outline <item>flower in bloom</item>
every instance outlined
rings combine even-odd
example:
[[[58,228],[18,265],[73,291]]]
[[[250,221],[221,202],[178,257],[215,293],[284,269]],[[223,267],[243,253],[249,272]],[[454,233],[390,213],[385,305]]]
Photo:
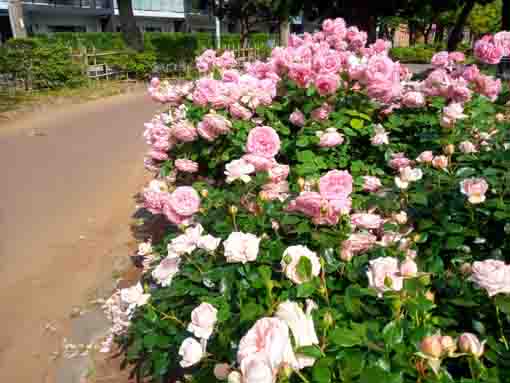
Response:
[[[371,192],[375,192],[380,188],[382,187],[382,184],[379,178],[374,176],[363,176],[363,190],[366,191]]]
[[[459,145],[459,147],[460,151],[466,154],[474,153],[478,152],[478,151],[475,145],[471,142],[466,140],[467,141],[462,141]]]
[[[474,52],[475,57],[481,61],[488,64],[498,64],[503,56],[505,52],[503,48],[495,44],[491,41],[488,41],[484,39],[480,39],[475,43]]]
[[[153,250],[152,245],[150,240],[147,242],[143,242],[138,245],[138,249],[137,254],[139,256],[145,256],[151,254]]]
[[[335,128],[329,128],[324,132],[316,132],[317,136],[320,138],[319,145],[321,147],[334,147],[343,143],[344,141],[344,137],[340,132],[339,134]]]
[[[354,255],[364,252],[372,248],[376,242],[377,238],[373,235],[369,233],[352,233],[347,239],[343,241],[341,246],[340,253],[341,259],[347,262],[351,260]]]
[[[410,108],[419,108],[424,106],[425,104],[425,97],[423,93],[421,92],[415,91],[411,91],[406,93],[405,93],[402,99],[402,104],[407,107]]]
[[[217,309],[210,304],[206,302],[202,303],[193,310],[191,314],[191,323],[188,325],[187,330],[192,333],[198,338],[207,340],[211,336],[215,326],[217,319]]]
[[[146,304],[150,297],[150,294],[145,294],[141,282],[131,287],[120,290],[120,296],[122,301],[126,303],[132,308],[142,306]]]
[[[473,82],[475,86],[475,90],[479,93],[485,96],[494,102],[497,98],[501,90],[501,79],[495,79],[490,76],[480,74],[474,78]]]
[[[384,128],[381,124],[377,124],[374,128],[374,134],[371,138],[371,143],[376,146],[389,144],[389,141],[388,132],[386,132]]]
[[[227,380],[228,377],[232,370],[229,364],[227,363],[217,363],[214,368],[213,372],[215,377],[219,380]]]
[[[400,175],[395,178],[395,183],[399,189],[407,189],[410,183],[417,181],[421,179],[423,175],[422,170],[418,168],[412,168],[408,166],[400,169]]]
[[[255,167],[255,171],[259,172],[260,171],[269,171],[274,165],[275,167],[276,162],[273,158],[269,158],[254,154],[245,154],[241,159],[249,163]]]
[[[431,163],[434,157],[433,152],[431,151],[423,151],[416,159],[416,161],[420,163]]]
[[[418,269],[417,265],[415,261],[411,259],[406,259],[405,261],[401,263],[400,268],[400,272],[401,276],[406,277],[413,277],[417,275]]]
[[[472,266],[472,271],[471,280],[477,284],[480,288],[485,289],[490,297],[501,293],[510,294],[510,265],[506,265],[503,261],[490,259],[479,262],[474,262]]]
[[[351,225],[366,229],[377,229],[382,225],[384,221],[380,215],[368,213],[359,213],[351,215]]]
[[[389,162],[389,166],[394,169],[398,170],[408,166],[410,166],[411,162],[410,159],[407,158],[404,153],[396,153],[392,154],[392,157]]]
[[[189,217],[198,212],[200,205],[200,197],[197,191],[191,187],[187,186],[179,186],[170,194],[169,203],[170,207],[180,216]]]
[[[434,54],[431,60],[431,64],[437,67],[447,67],[450,63],[449,56],[448,52],[444,51]]]
[[[297,126],[303,126],[305,121],[305,117],[303,113],[300,110],[296,109],[289,117],[289,121],[293,124]]]
[[[249,132],[247,140],[246,149],[247,153],[254,154],[262,157],[269,158],[273,158],[277,154],[280,149],[280,140],[278,135],[274,129],[268,126],[259,126],[254,128]]]
[[[235,118],[247,121],[248,120],[252,118],[253,114],[250,110],[243,106],[238,103],[232,103],[234,104],[230,105],[229,110],[232,116]]]
[[[285,321],[278,318],[268,318],[266,317],[258,320],[240,341],[238,350],[237,359],[241,367],[243,378],[243,382],[258,383],[266,382],[270,383],[274,382],[279,369],[284,364],[296,365],[295,356],[293,352],[289,334],[289,329]]]
[[[315,277],[319,275],[321,267],[319,259],[316,254],[305,246],[297,245],[288,247],[283,254],[283,258],[281,264],[284,272],[287,277],[296,284],[300,284],[309,280],[309,277]],[[311,275],[309,276],[303,275],[298,269],[298,265],[302,256],[308,259],[311,266]]]
[[[296,302],[286,301],[279,304],[278,308],[275,314],[276,317],[282,320],[287,324],[291,331],[297,348],[314,345],[319,343],[311,313],[312,309],[316,307],[312,302],[308,302],[306,312],[306,314]],[[315,358],[304,356],[305,355],[295,354],[300,368],[311,367],[315,363]]]
[[[435,359],[439,359],[443,353],[443,347],[441,342],[442,338],[440,335],[433,335],[424,337],[420,344],[420,351],[424,354],[431,358]]]
[[[143,193],[144,203],[144,207],[149,211],[154,214],[159,214],[163,212],[164,206],[168,204],[169,196],[168,190],[168,186],[162,181],[156,180],[152,180],[149,184],[147,188],[145,188]]]
[[[198,136],[196,127],[188,120],[182,120],[172,125],[170,130],[173,137],[181,142],[191,142],[197,139]]]
[[[236,232],[232,232],[223,244],[224,248],[224,252],[227,262],[231,263],[235,263],[239,262],[243,263],[254,261],[256,260],[259,250],[260,238],[250,233]]]
[[[217,249],[221,242],[221,238],[217,238],[209,234],[200,237],[197,242],[197,247],[206,251],[210,253],[214,252]]]
[[[488,189],[488,183],[482,178],[469,178],[471,179],[466,179],[460,182],[460,190],[462,194],[468,196],[468,201],[473,204],[478,204],[484,202],[486,198],[485,195]]]
[[[332,200],[337,199],[342,199],[348,197],[352,192],[352,185],[353,181],[352,177],[348,171],[331,170],[320,178],[319,183],[319,192],[324,198]]]
[[[400,291],[403,287],[403,278],[400,274],[399,263],[397,258],[389,257],[380,257],[369,262],[369,267],[367,272],[367,276],[369,281],[369,286],[377,290],[379,297],[382,297],[383,292],[388,291]]]
[[[318,75],[315,79],[315,86],[317,89],[318,93],[322,96],[333,94],[336,92],[340,84],[340,79],[338,75],[331,73],[324,73]]]
[[[198,167],[199,167],[198,163],[194,161],[186,159],[177,159],[174,164],[178,171],[189,173],[194,173],[198,171]]]
[[[178,352],[182,359],[179,364],[184,368],[190,367],[196,364],[203,358],[204,354],[201,344],[196,340],[194,338],[188,337],[182,343],[180,347]]]
[[[448,159],[447,157],[443,155],[438,155],[440,156],[435,156],[432,161],[432,166],[438,169],[446,169],[448,165]]]
[[[268,174],[272,182],[276,183],[279,182],[286,180],[289,174],[290,168],[288,165],[282,164],[275,164],[268,170]]]
[[[214,113],[209,113],[204,116],[202,121],[197,125],[197,130],[199,135],[203,138],[208,141],[213,141],[220,135],[229,133],[232,123],[221,115]]]
[[[243,159],[238,159],[240,160],[235,160],[225,165],[225,172],[224,172],[227,177],[226,182],[231,183],[238,179],[239,179],[245,183],[251,182],[251,177],[248,175],[255,172],[255,167],[250,163]]]
[[[484,352],[485,341],[481,342],[476,335],[471,333],[465,332],[459,336],[458,342],[460,351],[471,355],[477,358],[481,357]]]
[[[242,377],[240,372],[236,371],[231,371],[233,372],[230,372],[227,378],[227,382],[230,383],[242,383]]]
[[[158,266],[153,270],[151,275],[157,283],[164,287],[170,286],[173,278],[179,271],[179,267],[181,260],[179,257],[169,256],[162,260]]]
[[[333,107],[327,103],[324,103],[323,105],[315,109],[311,112],[311,116],[313,120],[320,121],[322,121],[328,119],[329,115],[332,111]]]

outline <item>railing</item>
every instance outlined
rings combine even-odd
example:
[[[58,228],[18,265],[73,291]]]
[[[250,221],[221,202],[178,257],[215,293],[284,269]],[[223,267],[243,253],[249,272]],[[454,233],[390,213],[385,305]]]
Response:
[[[45,6],[58,7],[87,8],[98,9],[111,9],[111,0],[23,0],[24,4],[41,5]]]

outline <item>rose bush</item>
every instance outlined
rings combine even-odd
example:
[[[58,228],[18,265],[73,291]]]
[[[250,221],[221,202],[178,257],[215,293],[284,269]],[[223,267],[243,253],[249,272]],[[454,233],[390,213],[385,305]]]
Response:
[[[146,125],[145,137],[150,148],[145,165],[157,178],[144,190],[144,208],[166,217],[172,225],[162,240],[141,243],[137,257],[143,257],[144,275],[134,290],[116,292],[106,306],[115,326],[104,347],[115,340],[138,381],[170,382],[175,381],[209,382],[219,380],[247,383],[301,382],[364,382],[399,383],[424,382],[510,382],[510,240],[510,160],[508,123],[496,101],[502,83],[482,73],[476,66],[462,66],[463,54],[442,52],[431,60],[436,69],[422,81],[414,81],[408,69],[387,57],[388,43],[382,41],[366,46],[367,34],[339,19],[325,21],[321,32],[291,37],[288,48],[275,48],[267,62],[252,62],[239,72],[232,56],[207,52],[197,62],[204,77],[191,84],[172,85],[153,79],[148,93],[166,108]],[[475,50],[492,62],[508,39],[481,42]]]

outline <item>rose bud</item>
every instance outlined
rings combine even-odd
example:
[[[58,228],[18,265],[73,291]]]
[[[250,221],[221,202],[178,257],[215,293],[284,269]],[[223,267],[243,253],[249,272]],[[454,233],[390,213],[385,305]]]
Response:
[[[477,358],[479,358],[484,352],[484,342],[480,342],[476,335],[471,333],[465,332],[458,338],[459,347],[462,352],[470,354]]]
[[[503,114],[502,113],[498,113],[495,115],[496,121],[500,122],[504,121],[505,118]]]
[[[453,144],[449,144],[445,146],[444,145],[443,150],[444,154],[451,156],[455,151],[455,146]]]
[[[208,190],[206,189],[202,189],[200,193],[203,198],[207,198],[208,196]]]
[[[468,275],[472,273],[472,268],[471,264],[467,263],[463,263],[460,267],[460,272],[465,275]]]
[[[402,225],[406,223],[408,219],[407,214],[405,211],[400,211],[400,212],[393,215],[393,218],[397,223]]]
[[[415,277],[418,271],[417,264],[411,259],[406,259],[405,261],[401,263],[400,268],[400,272],[402,276],[407,277]]]
[[[450,336],[442,336],[441,339],[441,343],[443,350],[443,352],[447,354],[448,355],[450,355],[456,351],[457,347],[457,345],[454,339]]]
[[[421,352],[435,359],[437,359],[442,355],[443,349],[441,342],[441,337],[437,335],[432,336],[428,336],[423,339],[420,345]]]
[[[425,298],[430,301],[434,303],[435,301],[435,294],[431,291],[430,290],[425,293]]]
[[[216,364],[213,371],[215,376],[218,380],[226,380],[228,377],[231,371],[230,365],[226,363],[222,363],[220,364]]]
[[[242,379],[242,378],[241,374],[237,371],[232,371],[228,376],[228,383],[241,383]]]
[[[330,312],[328,310],[324,315],[323,319],[324,327],[328,328],[333,325],[334,321],[334,320]]]
[[[305,179],[303,178],[299,178],[297,182],[298,182],[298,185],[300,189],[300,191],[304,191],[305,183]]]
[[[232,215],[236,215],[238,211],[238,208],[234,205],[233,205],[229,207],[229,213]]]

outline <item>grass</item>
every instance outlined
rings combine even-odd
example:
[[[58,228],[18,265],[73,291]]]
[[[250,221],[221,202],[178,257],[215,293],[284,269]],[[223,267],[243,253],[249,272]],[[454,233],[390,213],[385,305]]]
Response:
[[[54,104],[63,101],[70,103],[79,103],[107,97],[125,93],[136,84],[123,81],[109,80],[92,81],[83,86],[74,88],[65,88],[53,90],[24,91],[16,90],[0,91],[0,118],[2,113],[25,109],[29,109],[35,105],[48,104]]]

